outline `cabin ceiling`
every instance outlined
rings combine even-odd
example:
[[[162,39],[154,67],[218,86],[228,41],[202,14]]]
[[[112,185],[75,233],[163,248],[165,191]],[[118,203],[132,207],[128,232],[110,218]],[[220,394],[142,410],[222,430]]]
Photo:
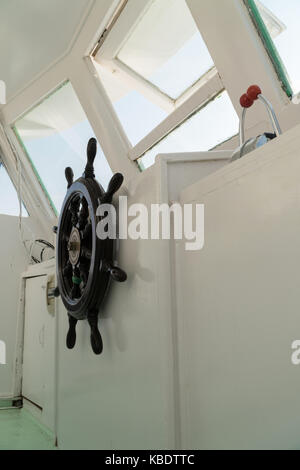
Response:
[[[62,56],[69,48],[84,17],[87,13],[93,0],[1,0],[0,7],[0,78],[6,82],[8,99],[22,89],[33,79],[50,65]]]

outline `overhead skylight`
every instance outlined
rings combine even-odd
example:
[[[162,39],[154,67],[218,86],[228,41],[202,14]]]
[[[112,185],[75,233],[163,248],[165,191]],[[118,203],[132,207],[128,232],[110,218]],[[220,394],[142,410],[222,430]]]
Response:
[[[135,72],[157,87],[171,98],[176,99],[182,94],[210,69],[214,66],[213,61],[189,10],[184,0],[155,0],[145,14],[137,24],[117,55],[118,59]]]

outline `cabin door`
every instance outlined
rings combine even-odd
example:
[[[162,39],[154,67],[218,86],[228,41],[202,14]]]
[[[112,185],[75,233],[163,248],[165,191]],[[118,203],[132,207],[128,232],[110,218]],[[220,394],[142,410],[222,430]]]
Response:
[[[53,371],[55,339],[55,324],[53,315],[47,307],[47,294],[48,276],[40,276],[26,279],[25,302],[24,337],[23,373],[22,393],[23,397],[43,410],[46,399],[46,393],[51,393],[51,386],[49,386],[49,380]]]

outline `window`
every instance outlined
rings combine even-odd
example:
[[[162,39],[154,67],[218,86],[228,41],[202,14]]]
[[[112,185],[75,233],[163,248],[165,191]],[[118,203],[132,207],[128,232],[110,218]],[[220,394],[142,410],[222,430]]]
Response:
[[[299,22],[300,12],[300,4],[299,0],[289,0],[285,2],[282,0],[247,0],[254,21],[257,26],[282,83],[289,97],[300,91],[300,66],[298,58],[298,46],[300,38]]]
[[[141,168],[143,169],[147,168],[153,164],[157,155],[161,153],[192,152],[206,151],[228,139],[237,133],[239,124],[239,120],[230,100],[227,92],[223,92],[206,106],[184,122],[165,138],[151,149],[142,157],[138,161]]]
[[[55,211],[60,210],[66,191],[65,168],[71,165],[76,179],[82,175],[86,162],[86,148],[88,140],[95,135],[90,125],[70,82],[61,87],[36,107],[15,123],[15,131],[20,140],[46,193]],[[95,162],[95,174],[100,183],[106,188],[112,174],[111,170],[101,149],[98,146],[98,152]]]
[[[173,99],[178,98],[214,65],[211,57],[188,8],[184,0],[156,0],[150,6],[138,23],[118,53],[117,58],[127,66]]]
[[[152,164],[158,151],[183,151],[208,149],[237,133],[238,126],[236,114],[227,94],[223,94],[206,108],[209,101],[214,99],[224,91],[224,87],[205,43],[198,29],[185,0],[130,0],[110,24],[105,34],[94,49],[92,56],[95,67],[132,147],[129,152],[129,157],[133,160],[138,160],[142,169]],[[215,112],[214,120],[220,124],[208,130],[205,125],[205,118],[200,118],[202,112],[205,117]]]
[[[212,77],[218,76],[213,61],[189,10],[185,0],[131,0],[126,6],[120,17],[94,57],[96,70],[133,147],[163,121],[198,89]],[[219,92],[223,88],[219,79],[216,83],[215,93]]]
[[[18,195],[14,186],[3,164],[0,163],[0,214],[4,215],[19,216],[20,211]],[[22,205],[22,216],[28,216],[26,209]]]

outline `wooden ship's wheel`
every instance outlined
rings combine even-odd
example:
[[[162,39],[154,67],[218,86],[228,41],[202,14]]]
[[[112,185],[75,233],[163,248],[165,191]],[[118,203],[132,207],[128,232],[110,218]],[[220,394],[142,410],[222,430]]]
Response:
[[[103,347],[102,337],[98,328],[98,314],[100,305],[107,291],[110,279],[123,283],[127,278],[126,273],[114,264],[114,240],[108,237],[103,240],[98,238],[96,232],[97,224],[101,221],[101,217],[97,215],[97,209],[102,204],[111,204],[114,193],[121,187],[124,177],[118,172],[112,177],[106,192],[95,178],[93,165],[97,150],[97,142],[93,137],[89,142],[87,148],[87,163],[83,176],[74,182],[74,176],[71,168],[66,168],[65,174],[68,185],[67,193],[64,200],[57,230],[57,275],[58,285],[56,294],[61,296],[64,305],[67,310],[69,318],[69,329],[66,342],[68,348],[73,349],[76,342],[76,325],[79,320],[87,319],[91,329],[91,345],[95,354],[101,354]]]

